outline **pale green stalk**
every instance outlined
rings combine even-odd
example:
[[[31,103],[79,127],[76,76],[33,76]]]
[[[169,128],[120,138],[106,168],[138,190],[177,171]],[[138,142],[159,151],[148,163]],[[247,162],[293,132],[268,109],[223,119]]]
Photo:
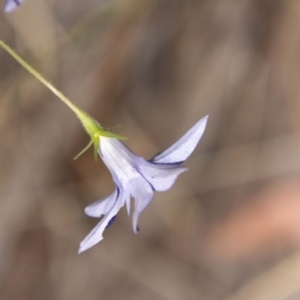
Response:
[[[95,160],[97,157],[97,152],[99,145],[100,140],[100,136],[109,137],[119,139],[126,139],[126,137],[122,136],[112,133],[100,126],[100,124],[96,121],[84,111],[77,106],[68,98],[61,92],[57,89],[46,79],[23,59],[13,50],[4,42],[0,38],[0,46],[6,51],[19,63],[29,72],[35,77],[49,89],[63,102],[73,111],[80,120],[87,133],[90,135],[91,141],[86,148],[83,149],[75,159],[88,149],[94,143],[94,150]]]

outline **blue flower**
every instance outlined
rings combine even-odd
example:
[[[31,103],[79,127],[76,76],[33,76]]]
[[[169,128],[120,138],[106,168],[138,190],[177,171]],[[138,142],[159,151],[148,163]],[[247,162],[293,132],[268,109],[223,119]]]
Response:
[[[6,0],[4,7],[4,12],[8,13],[16,9],[24,0]]]
[[[130,206],[131,198],[134,198],[134,205],[132,215],[132,224],[134,233],[138,233],[138,219],[141,213],[149,204],[153,198],[154,191],[165,191],[171,188],[178,176],[188,169],[180,166],[191,154],[197,145],[205,129],[208,117],[208,115],[197,122],[188,132],[169,148],[149,161],[135,154],[119,140],[115,138],[100,136],[100,140],[98,152],[103,161],[111,173],[115,185],[115,189],[113,193],[107,197],[89,205],[85,209],[85,213],[89,216],[98,218],[103,217],[96,227],[92,230],[80,244],[79,253],[85,251],[99,242],[103,239],[103,232],[114,220],[119,210],[126,204],[128,214],[130,215]]]

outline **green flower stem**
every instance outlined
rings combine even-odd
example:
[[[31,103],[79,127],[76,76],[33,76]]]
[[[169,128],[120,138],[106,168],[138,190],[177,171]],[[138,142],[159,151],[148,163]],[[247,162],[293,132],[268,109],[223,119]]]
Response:
[[[58,90],[46,79],[39,73],[34,69],[3,41],[1,39],[0,42],[0,46],[5,50],[17,61],[29,72],[34,76],[41,82],[49,89],[60,99],[74,112],[77,114],[80,110],[76,105],[71,102],[65,95]]]
[[[23,59],[12,49],[4,42],[0,38],[0,46],[6,51],[19,63],[29,72],[35,77],[49,89],[63,102],[73,111],[80,120],[87,133],[90,135],[91,141],[88,145],[79,155],[80,155],[90,147],[93,143],[94,147],[94,151],[95,159],[97,158],[97,151],[99,146],[100,140],[100,136],[111,137],[111,138],[122,139],[122,140],[127,139],[126,137],[112,133],[100,126],[100,124],[85,112],[77,106],[68,98],[61,92],[57,89],[46,79]]]

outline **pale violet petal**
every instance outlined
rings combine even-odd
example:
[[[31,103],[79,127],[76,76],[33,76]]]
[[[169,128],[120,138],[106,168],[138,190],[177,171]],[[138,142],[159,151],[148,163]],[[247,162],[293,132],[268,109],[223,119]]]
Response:
[[[103,161],[112,174],[113,179],[117,186],[121,186],[126,187],[129,182],[133,179],[140,176],[135,167],[135,163],[138,158],[134,153],[121,142],[117,139],[104,137],[100,137],[99,155],[100,155]]]
[[[102,215],[106,215],[112,208],[115,203],[117,197],[119,192],[118,193],[118,189],[116,189],[111,195],[103,199],[97,201],[91,204],[85,208],[85,212],[88,216],[93,217],[101,217]]]
[[[131,202],[131,198],[129,197],[128,196],[125,202],[126,204],[126,209],[129,216],[130,214],[130,210]]]
[[[178,176],[182,173],[188,170],[187,169],[187,168],[171,165],[165,164],[155,164],[145,161],[145,163],[141,163],[139,167],[140,170],[143,175],[156,191],[165,191],[171,188]]]
[[[186,160],[194,150],[202,136],[204,132],[208,118],[207,116],[201,119],[183,136],[176,142],[170,147],[166,150],[153,158],[152,161],[155,163],[160,163],[164,164],[169,163],[180,163]]]
[[[116,216],[121,207],[124,205],[124,201],[123,194],[121,191],[118,196],[115,200],[113,207],[111,209],[99,223],[93,229],[85,238],[80,244],[79,250],[78,253],[80,253],[90,248],[102,240],[103,238],[102,234],[108,225],[111,219]]]
[[[7,0],[4,6],[4,12],[6,12],[7,13],[12,11],[16,9],[24,0]]]
[[[133,231],[136,233],[138,232],[138,225],[137,227],[139,215],[141,214],[141,213],[148,205],[152,200],[153,198],[153,190],[149,183],[142,177],[138,177],[140,178],[137,178],[131,182],[131,194],[134,199],[134,208],[132,218]]]
[[[136,155],[121,142],[115,139],[101,138],[101,151],[99,151],[104,162],[110,170],[117,185],[121,185],[125,186],[132,180],[140,176],[139,172],[144,174],[143,175],[157,191],[166,191],[172,186],[179,174],[180,174],[186,170],[185,168],[181,168],[177,166],[159,165],[154,163],[148,162],[141,157]],[[126,203],[128,214],[130,210],[130,198]]]

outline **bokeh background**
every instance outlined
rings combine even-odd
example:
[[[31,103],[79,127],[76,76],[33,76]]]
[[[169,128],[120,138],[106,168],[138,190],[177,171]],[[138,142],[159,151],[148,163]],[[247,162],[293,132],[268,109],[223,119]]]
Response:
[[[134,235],[125,208],[120,212],[114,224],[105,232],[103,242],[78,256],[78,244],[99,221],[84,215],[83,207],[113,192],[113,184],[109,173],[101,161],[94,162],[91,149],[76,161],[72,160],[88,142],[88,138],[77,119],[57,98],[22,68],[6,52],[0,50],[0,300],[116,300],[121,299],[156,300],[298,300],[300,296],[300,2],[277,0],[56,0],[26,0],[18,10],[8,15],[0,14],[0,36],[65,94],[107,128],[122,124],[115,132],[130,137],[126,143],[137,154],[149,158],[171,145],[201,117],[210,114],[206,132],[193,154],[185,164],[190,171],[181,175],[172,189],[163,193],[156,193],[153,201],[140,217],[140,234]]]

